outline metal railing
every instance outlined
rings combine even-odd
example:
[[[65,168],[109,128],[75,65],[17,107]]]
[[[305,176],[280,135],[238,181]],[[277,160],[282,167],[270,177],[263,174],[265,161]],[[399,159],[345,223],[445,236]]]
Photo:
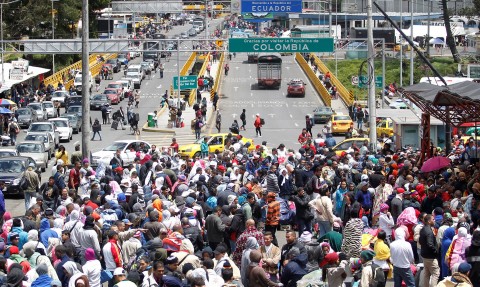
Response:
[[[204,61],[202,66],[198,74],[198,76],[200,76],[204,75],[208,65],[210,57],[210,53],[209,53],[204,57]],[[193,106],[194,102],[195,102],[197,89],[192,89],[189,96],[189,105],[192,106]]]
[[[320,96],[326,106],[331,106],[331,96],[329,92],[328,92],[323,84],[319,79],[317,76],[310,67],[309,65],[304,58],[301,53],[296,53],[295,56],[295,60],[298,62],[302,69],[306,74],[312,84],[313,87]]]
[[[214,80],[214,84],[211,90],[210,96],[210,100],[213,101],[214,95],[217,91],[218,92],[219,85],[222,69],[225,58],[225,53],[221,53],[221,54],[218,66]]]

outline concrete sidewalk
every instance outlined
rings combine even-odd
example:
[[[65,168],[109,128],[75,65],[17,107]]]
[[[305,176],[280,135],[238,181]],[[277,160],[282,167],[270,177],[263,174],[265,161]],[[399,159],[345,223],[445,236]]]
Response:
[[[170,118],[168,106],[166,106],[159,111],[157,115],[157,123],[158,127],[154,128],[150,128],[145,124],[143,129],[142,138],[147,139],[152,143],[162,146],[170,145],[171,140],[174,136],[179,144],[194,142],[195,138],[194,130],[191,129],[191,123],[195,118],[195,112],[191,106],[187,105],[181,116],[184,127],[169,127],[168,124]],[[207,109],[206,122],[202,129],[202,134],[206,133],[210,129],[211,123],[215,121],[216,114],[213,110],[213,104],[210,99],[210,90],[202,92],[202,99],[205,97],[207,101]],[[214,63],[210,62],[211,66],[210,73],[216,82],[222,78],[216,80],[217,71],[223,67],[219,67],[219,62],[218,60]],[[206,70],[204,76],[208,75]],[[145,131],[150,134],[151,135],[146,135]]]
[[[343,102],[339,96],[337,99],[331,99],[331,107],[334,112],[339,113],[348,114],[348,110],[344,103]],[[316,73],[317,77],[321,75],[320,71],[318,69]],[[314,67],[310,65],[310,62],[309,65],[312,70],[313,68]]]

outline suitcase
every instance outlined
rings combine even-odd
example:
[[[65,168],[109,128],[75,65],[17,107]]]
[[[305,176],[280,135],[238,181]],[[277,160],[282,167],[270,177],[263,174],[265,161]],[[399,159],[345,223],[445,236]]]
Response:
[[[116,120],[114,120],[111,125],[111,128],[117,130],[119,122]]]

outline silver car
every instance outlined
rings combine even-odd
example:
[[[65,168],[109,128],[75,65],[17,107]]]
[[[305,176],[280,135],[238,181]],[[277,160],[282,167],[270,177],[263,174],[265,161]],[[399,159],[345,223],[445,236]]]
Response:
[[[59,133],[56,129],[54,123],[50,122],[35,122],[37,123],[32,123],[27,131],[27,135],[32,132],[48,132],[52,137],[54,139],[55,147],[58,147],[59,143]]]
[[[45,172],[48,162],[47,154],[45,151],[43,142],[33,141],[25,141],[17,144],[16,149],[20,156],[31,157],[35,161],[37,168],[40,168],[42,172]]]
[[[56,110],[54,106],[53,102],[49,101],[44,101],[43,103],[45,111],[46,111],[47,117],[48,118],[52,118],[56,116]]]
[[[50,134],[46,132],[32,132],[28,134],[27,134],[25,138],[25,141],[32,141],[43,142],[45,150],[47,153],[47,158],[49,159],[53,157],[55,150],[55,144],[54,140]]]
[[[24,126],[28,128],[29,127],[31,123],[36,122],[38,118],[37,117],[37,113],[32,110],[33,109],[27,108],[21,108],[16,111],[18,123],[20,127],[23,127]]]
[[[47,119],[47,115],[46,110],[43,104],[35,102],[36,103],[31,103],[27,105],[27,108],[29,108],[33,110],[37,115],[37,118],[40,119],[46,120]]]

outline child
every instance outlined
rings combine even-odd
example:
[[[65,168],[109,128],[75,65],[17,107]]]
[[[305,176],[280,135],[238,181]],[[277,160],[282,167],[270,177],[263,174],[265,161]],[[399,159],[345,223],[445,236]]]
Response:
[[[328,286],[343,286],[343,282],[347,276],[345,270],[346,265],[348,261],[342,260],[341,262],[339,253],[333,252],[335,253],[330,253],[326,255],[320,265],[322,268],[322,281],[328,283]]]

